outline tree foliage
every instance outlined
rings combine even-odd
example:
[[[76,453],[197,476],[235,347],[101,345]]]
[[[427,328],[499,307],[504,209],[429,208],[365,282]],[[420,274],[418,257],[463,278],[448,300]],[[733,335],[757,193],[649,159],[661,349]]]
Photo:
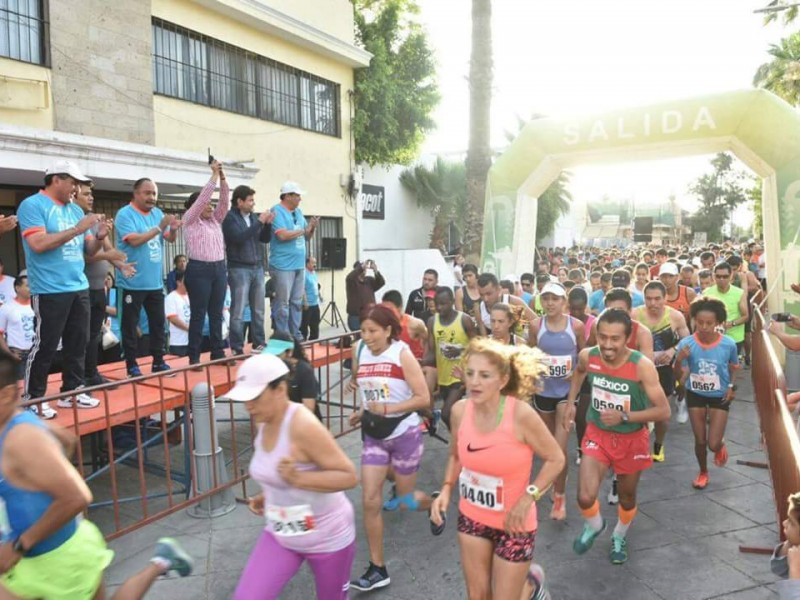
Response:
[[[689,191],[696,196],[700,204],[700,208],[689,220],[693,231],[706,231],[708,240],[717,242],[722,241],[723,235],[722,229],[726,221],[730,220],[734,209],[749,199],[748,190],[752,185],[752,178],[735,166],[733,156],[727,153],[719,153],[711,161],[712,171],[701,176],[690,186]]]
[[[787,4],[784,0],[772,0],[765,6],[775,9],[767,13],[764,18],[764,23],[767,24],[778,21],[780,16],[785,24],[789,24],[797,19],[800,9],[793,0],[791,0],[791,4]]]
[[[430,116],[440,99],[436,77],[435,62],[424,31],[413,19],[419,8],[413,0],[351,0],[355,8],[356,42],[373,55],[369,67],[355,71],[355,110],[352,124],[355,141],[356,162],[364,162],[372,166],[378,164],[408,164],[416,157],[425,134],[436,126]]]
[[[550,185],[541,195],[538,200],[537,209],[536,241],[538,245],[541,240],[552,234],[556,223],[561,216],[568,213],[571,208],[572,195],[567,188],[570,177],[570,172],[564,171]]]
[[[753,85],[773,92],[794,106],[800,105],[800,33],[796,32],[783,39],[777,44],[772,44],[768,51],[772,59],[768,62],[761,65],[757,70],[753,80]]]
[[[753,202],[754,217],[753,228],[753,237],[759,239],[763,239],[763,222],[762,187],[763,181],[761,178],[757,178],[753,186],[748,192],[748,196]]]

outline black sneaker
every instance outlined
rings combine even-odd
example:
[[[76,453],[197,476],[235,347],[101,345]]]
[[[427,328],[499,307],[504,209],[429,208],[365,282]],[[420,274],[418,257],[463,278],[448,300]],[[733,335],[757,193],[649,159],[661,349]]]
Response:
[[[387,570],[385,566],[379,567],[370,562],[366,572],[359,578],[350,582],[350,586],[360,591],[368,591],[388,586],[390,583],[390,578]]]

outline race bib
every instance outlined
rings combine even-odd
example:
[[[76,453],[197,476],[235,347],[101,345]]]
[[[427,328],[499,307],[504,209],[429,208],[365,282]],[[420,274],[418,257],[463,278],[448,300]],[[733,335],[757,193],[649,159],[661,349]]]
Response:
[[[315,528],[315,519],[311,509],[310,505],[282,506],[277,506],[269,505],[266,510],[265,514],[268,528],[275,536],[290,537],[294,537],[308,534],[313,532]]]
[[[495,511],[503,511],[504,507],[503,502],[503,479],[489,476],[478,473],[463,468],[459,477],[461,497],[472,504],[479,507]]]
[[[390,395],[389,386],[387,380],[375,380],[375,379],[365,382],[358,382],[361,390],[364,403],[375,402],[388,402]]]
[[[561,356],[554,356],[550,355],[545,359],[549,372],[549,377],[556,378],[563,378],[568,376],[572,371],[573,363],[573,359],[571,355]]]
[[[630,412],[630,394],[619,394],[595,387],[592,388],[592,405],[595,410],[600,411],[612,409],[611,410]]]
[[[721,385],[719,376],[716,374],[699,374],[691,373],[689,378],[690,380],[690,390],[697,392],[716,392],[721,390]]]

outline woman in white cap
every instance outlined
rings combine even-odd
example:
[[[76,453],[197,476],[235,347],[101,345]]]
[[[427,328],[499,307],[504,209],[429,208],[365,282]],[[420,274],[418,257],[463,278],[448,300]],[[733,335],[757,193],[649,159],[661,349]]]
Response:
[[[288,376],[290,368],[274,355],[262,354],[248,358],[238,370],[236,383],[226,396],[232,400],[245,403],[245,409],[259,425],[249,474],[262,486],[262,493],[249,499],[249,508],[255,514],[266,517],[266,526],[250,556],[234,595],[234,600],[269,600],[278,598],[282,590],[304,562],[308,562],[315,579],[317,599],[342,600],[348,597],[348,580],[355,552],[355,528],[353,507],[342,491],[355,487],[357,480],[355,467],[337,444],[332,435],[308,409],[289,400]]]

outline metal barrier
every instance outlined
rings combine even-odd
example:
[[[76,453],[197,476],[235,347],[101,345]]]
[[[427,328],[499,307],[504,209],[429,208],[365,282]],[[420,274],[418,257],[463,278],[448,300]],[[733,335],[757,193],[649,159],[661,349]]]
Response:
[[[124,363],[101,366],[101,373],[112,382],[82,390],[101,400],[98,408],[59,408],[55,423],[73,432],[78,439],[73,462],[91,489],[94,498],[87,514],[111,540],[166,516],[204,501],[234,486],[244,484],[257,428],[242,404],[225,400],[224,395],[235,382],[236,368],[243,357],[226,358],[190,366],[187,359],[167,359],[173,367],[171,371],[128,378]],[[350,373],[345,364],[350,357],[349,341],[353,334],[344,334],[303,344],[308,360],[316,370],[320,389],[318,400],[323,421],[336,438],[351,432],[348,415],[357,408],[355,395],[346,389]],[[222,452],[210,454],[212,482],[205,481],[198,491],[198,470],[193,457],[195,435],[219,441]],[[192,415],[191,391],[199,383],[205,383],[213,393],[210,410],[212,418],[205,420],[210,431],[198,432]],[[53,404],[75,392],[56,393],[25,403],[24,407],[35,407],[44,402]],[[57,390],[61,379],[52,375],[48,386]],[[139,361],[146,372],[148,358]]]
[[[786,381],[783,370],[765,326],[766,320],[756,304],[750,308],[753,312],[752,351],[752,370],[751,374],[760,426],[773,491],[776,521],[781,540],[785,540],[782,523],[787,513],[787,499],[790,494],[800,491],[800,442],[794,420],[786,405]],[[743,551],[761,551],[758,549],[741,547]],[[743,463],[752,466],[760,466],[752,463]]]

